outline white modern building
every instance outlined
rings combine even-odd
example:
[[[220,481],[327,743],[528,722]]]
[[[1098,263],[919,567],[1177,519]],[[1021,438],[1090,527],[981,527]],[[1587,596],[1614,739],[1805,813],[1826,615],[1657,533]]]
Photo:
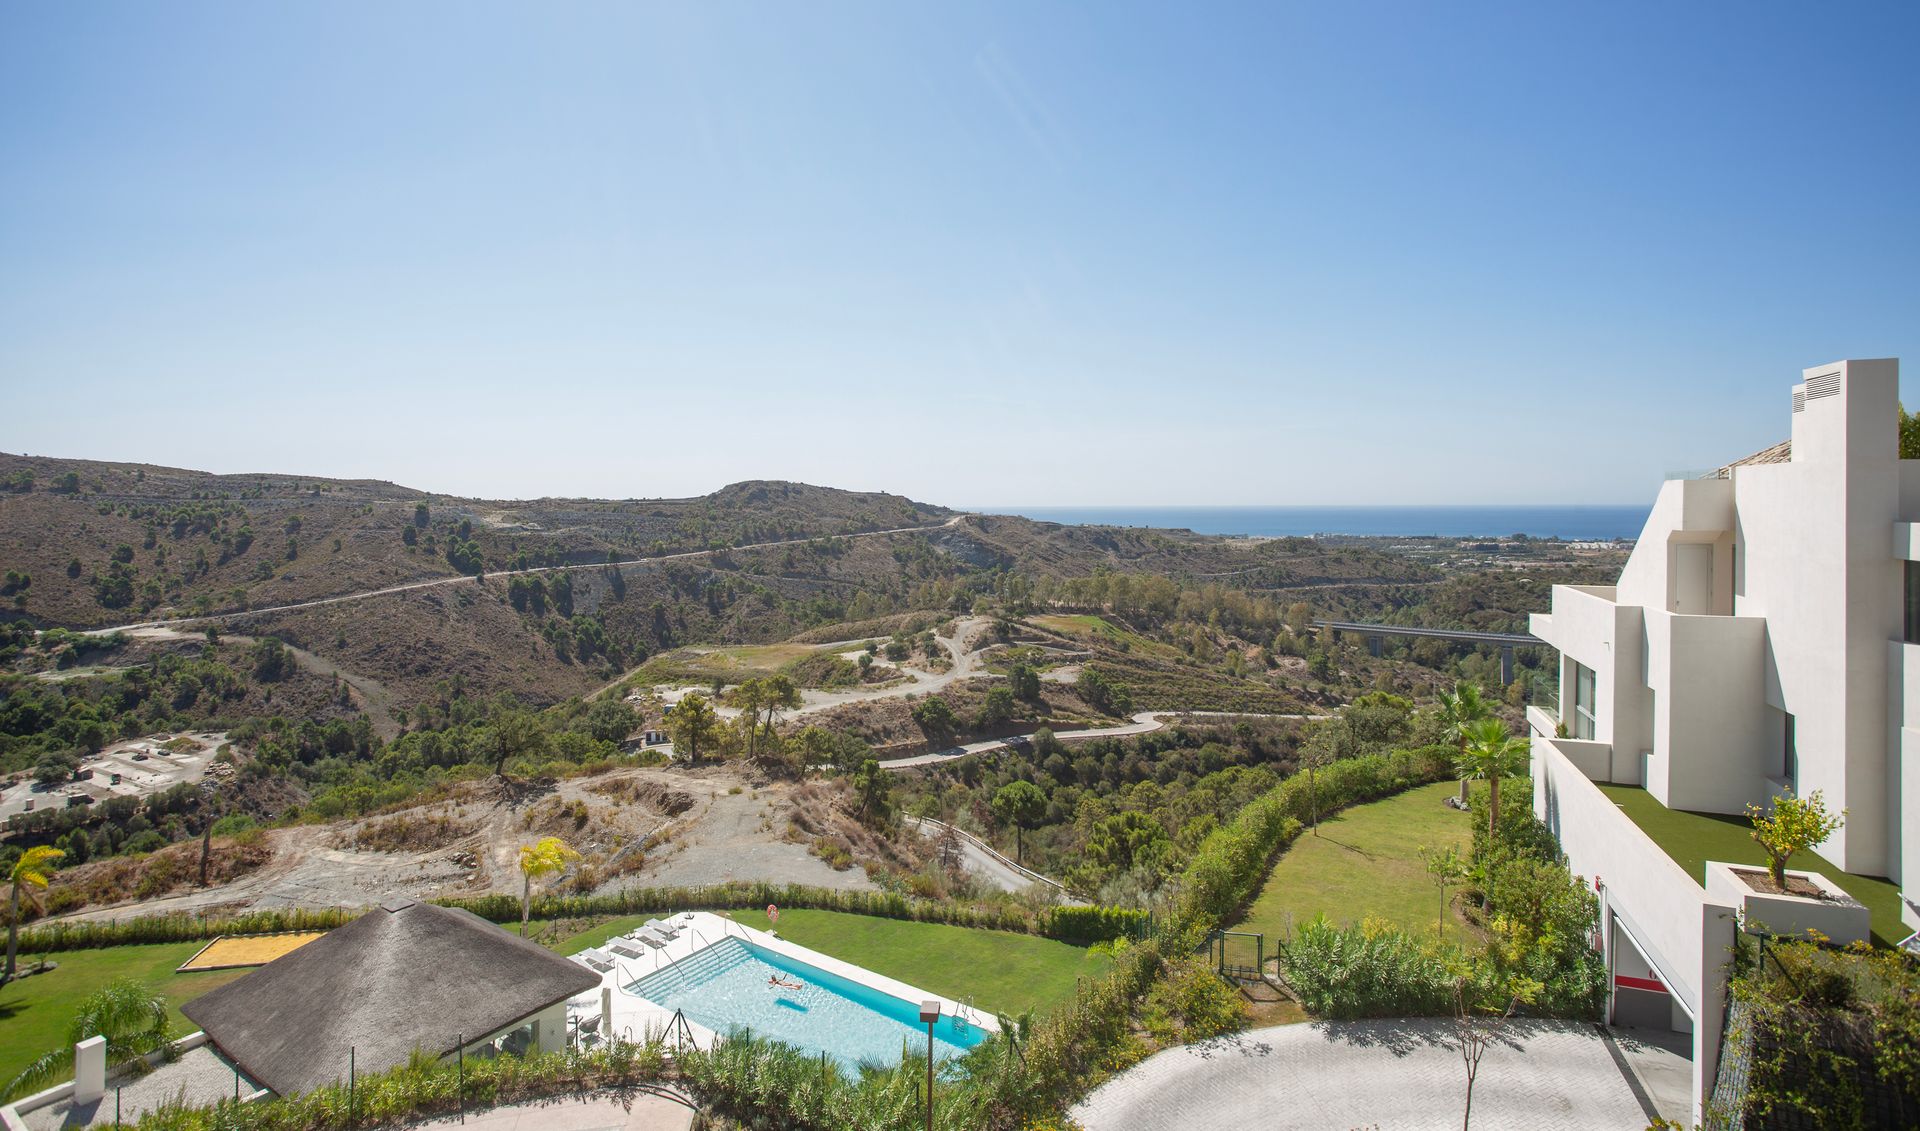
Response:
[[[1756,921],[1755,905],[1700,876],[1678,866],[1597,783],[1637,787],[1666,810],[1735,815],[1784,793],[1819,792],[1847,821],[1817,852],[1845,872],[1901,883],[1903,921],[1920,928],[1920,591],[1920,462],[1898,459],[1898,362],[1885,359],[1846,361],[1810,368],[1791,390],[1791,440],[1726,468],[1665,482],[1633,553],[1615,586],[1555,585],[1551,613],[1533,615],[1531,630],[1561,652],[1558,707],[1530,709],[1536,813],[1555,830],[1574,870],[1594,883],[1602,904],[1602,942],[1613,978],[1609,1021],[1693,1033],[1696,1114],[1715,1072],[1725,997],[1724,958],[1742,919]]]

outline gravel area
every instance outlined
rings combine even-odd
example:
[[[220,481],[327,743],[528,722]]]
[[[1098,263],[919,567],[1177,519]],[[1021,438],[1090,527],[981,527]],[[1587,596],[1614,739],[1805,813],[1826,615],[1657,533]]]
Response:
[[[236,1069],[208,1044],[189,1051],[172,1064],[162,1064],[146,1075],[119,1079],[119,1117],[123,1123],[133,1123],[141,1113],[154,1109],[169,1100],[180,1099],[191,1105],[207,1104],[235,1094]],[[115,1081],[110,1078],[108,1090],[98,1103],[75,1107],[67,1100],[27,1113],[23,1120],[31,1131],[54,1131],[61,1128],[113,1125],[116,1113]],[[239,1089],[242,1096],[258,1091],[260,1086],[241,1075]]]

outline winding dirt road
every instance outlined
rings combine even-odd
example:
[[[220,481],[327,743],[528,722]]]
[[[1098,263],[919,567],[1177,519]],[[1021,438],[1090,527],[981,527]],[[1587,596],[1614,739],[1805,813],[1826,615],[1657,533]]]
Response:
[[[472,576],[458,575],[272,606],[265,606],[238,611],[160,619],[84,630],[85,635],[101,635],[136,630],[215,622],[259,614],[284,612],[362,600],[475,581]],[[504,577],[525,576],[581,569],[598,569],[610,565],[640,565],[697,558],[738,550],[751,550],[812,542],[816,538],[809,537],[740,545],[723,550],[700,550],[604,562],[579,563],[514,570],[495,571],[492,576]],[[880,537],[950,528],[971,516],[962,513],[936,525],[894,528],[837,536],[852,539]]]

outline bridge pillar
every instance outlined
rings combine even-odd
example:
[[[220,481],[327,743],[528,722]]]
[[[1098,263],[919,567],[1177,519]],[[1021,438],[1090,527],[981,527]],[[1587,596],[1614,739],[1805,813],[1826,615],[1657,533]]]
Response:
[[[1514,651],[1512,646],[1503,645],[1501,649],[1501,681],[1503,687],[1509,685],[1513,682]]]
[[[1377,658],[1382,655],[1382,637],[1378,635],[1372,635],[1367,638],[1369,654],[1373,657]]]

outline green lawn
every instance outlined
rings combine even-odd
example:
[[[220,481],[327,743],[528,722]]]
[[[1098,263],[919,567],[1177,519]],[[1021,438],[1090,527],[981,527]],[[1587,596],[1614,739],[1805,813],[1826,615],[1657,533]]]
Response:
[[[814,910],[782,911],[777,928],[782,938],[955,1000],[971,999],[983,1011],[1011,1014],[1029,1010],[1039,1015],[1075,997],[1077,977],[1091,979],[1105,972],[1109,960],[1089,955],[1085,949],[1038,936]],[[770,927],[764,910],[733,912],[736,921],[761,930]]]
[[[194,1029],[179,1013],[179,1006],[242,975],[244,970],[210,971],[176,975],[173,970],[205,945],[202,941],[89,949],[48,955],[59,965],[55,971],[24,978],[0,988],[0,1086],[45,1052],[62,1043],[75,1010],[84,998],[119,976],[131,977],[164,993],[170,1002],[175,1035],[183,1035]]]
[[[1450,782],[1419,787],[1387,799],[1355,806],[1321,822],[1318,835],[1306,830],[1281,856],[1244,920],[1233,929],[1263,932],[1271,942],[1289,936],[1291,928],[1323,914],[1333,922],[1357,923],[1371,915],[1414,929],[1432,929],[1438,921],[1441,899],[1426,870],[1418,849],[1456,847],[1465,855],[1471,840],[1470,815],[1442,804],[1459,786]],[[1457,911],[1449,910],[1448,933],[1468,929]]]
[[[1752,825],[1745,816],[1699,813],[1665,808],[1642,787],[1596,783],[1608,797],[1698,883],[1704,885],[1706,860],[1765,866],[1768,857],[1750,837]],[[1812,871],[1832,880],[1871,911],[1872,934],[1875,945],[1891,947],[1909,933],[1901,923],[1899,888],[1884,878],[1860,876],[1844,872],[1813,852],[1797,853],[1787,865],[1792,869]]]

